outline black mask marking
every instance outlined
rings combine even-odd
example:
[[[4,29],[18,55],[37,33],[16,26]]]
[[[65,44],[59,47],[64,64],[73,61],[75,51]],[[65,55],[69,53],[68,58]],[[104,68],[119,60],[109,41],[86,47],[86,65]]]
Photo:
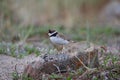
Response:
[[[59,33],[57,32],[53,34],[49,37],[55,36],[54,37]]]

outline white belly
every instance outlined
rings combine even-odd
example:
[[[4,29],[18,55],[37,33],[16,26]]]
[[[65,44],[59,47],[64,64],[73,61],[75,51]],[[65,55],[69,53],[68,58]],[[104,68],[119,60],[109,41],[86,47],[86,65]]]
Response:
[[[64,45],[69,43],[70,42],[59,37],[50,37],[51,42],[55,44],[57,44]]]

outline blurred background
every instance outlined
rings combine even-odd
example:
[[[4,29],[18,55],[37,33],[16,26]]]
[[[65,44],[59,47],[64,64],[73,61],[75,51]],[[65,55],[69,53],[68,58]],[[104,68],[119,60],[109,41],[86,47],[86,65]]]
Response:
[[[95,80],[102,80],[106,79],[113,80],[120,80],[119,75],[120,77],[120,67],[115,64],[120,64],[120,0],[0,0],[0,76],[0,80],[18,80],[18,78],[22,79],[22,77],[26,78],[23,80],[33,80],[30,78],[27,79],[27,76],[22,76],[21,74],[25,66],[29,63],[34,60],[34,55],[29,56],[26,55],[34,54],[37,56],[41,55],[41,57],[44,57],[49,56],[45,54],[52,54],[56,53],[51,43],[47,34],[49,29],[53,29],[58,31],[58,32],[62,33],[70,39],[74,41],[86,41],[94,43],[96,45],[100,46],[104,49],[106,50],[105,55],[104,52],[100,52],[99,56],[100,66],[97,71],[91,71],[95,73],[93,73],[87,74],[86,79],[88,77]],[[76,77],[80,75],[80,77],[86,75],[86,72],[84,73],[83,69],[79,69],[79,70],[74,72],[69,70],[70,76],[67,72],[68,77],[63,79],[71,80],[72,76]],[[59,77],[58,79],[61,79],[61,74],[59,75],[54,75],[53,73],[53,77],[51,74],[51,79],[57,79],[57,77]],[[43,79],[49,75],[45,75],[44,77],[42,76]],[[2,54],[11,55],[9,56],[1,55]],[[23,58],[24,59],[21,60],[17,59],[17,58]],[[115,56],[111,55],[115,53]],[[8,78],[13,78],[14,79],[10,79]],[[28,56],[26,57],[24,58],[24,56]],[[90,67],[89,64],[88,67]],[[8,77],[11,76],[13,77]],[[69,65],[68,68],[69,69]]]
[[[62,33],[64,33],[72,39],[78,41],[87,39],[93,42],[101,43],[102,44],[106,43],[109,44],[113,43],[114,44],[120,44],[120,0],[0,0],[0,41],[4,41],[13,42],[20,40],[26,40],[41,41],[46,40],[46,36],[48,29],[55,29]]]

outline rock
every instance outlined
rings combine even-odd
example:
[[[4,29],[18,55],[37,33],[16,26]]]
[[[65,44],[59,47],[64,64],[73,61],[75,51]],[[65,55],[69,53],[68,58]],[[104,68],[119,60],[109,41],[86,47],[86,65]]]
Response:
[[[77,43],[71,43],[65,46],[63,50],[63,53],[55,54],[46,54],[43,56],[39,57],[39,59],[38,60],[33,62],[28,65],[27,66],[24,71],[24,75],[31,77],[36,80],[38,80],[42,79],[43,74],[61,73],[70,72],[68,71],[76,70],[80,68],[84,68],[89,69],[87,68],[88,64],[91,68],[96,67],[98,67],[99,64],[98,59],[98,50],[94,48],[93,49],[92,51],[90,47],[90,52],[88,49],[86,52],[87,47],[88,47],[86,42],[81,43],[77,42],[79,43],[75,42]]]

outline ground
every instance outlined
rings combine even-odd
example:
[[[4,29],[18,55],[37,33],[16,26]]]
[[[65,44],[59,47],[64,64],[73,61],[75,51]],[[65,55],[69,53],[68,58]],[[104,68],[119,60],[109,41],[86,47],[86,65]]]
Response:
[[[17,58],[5,55],[0,55],[0,80],[13,80],[13,76],[12,76],[14,72],[17,70],[17,72],[21,74],[24,70],[24,67],[29,63],[33,61],[33,60],[37,57],[33,54],[26,56],[22,59],[17,59]],[[16,70],[15,69],[16,67]]]

